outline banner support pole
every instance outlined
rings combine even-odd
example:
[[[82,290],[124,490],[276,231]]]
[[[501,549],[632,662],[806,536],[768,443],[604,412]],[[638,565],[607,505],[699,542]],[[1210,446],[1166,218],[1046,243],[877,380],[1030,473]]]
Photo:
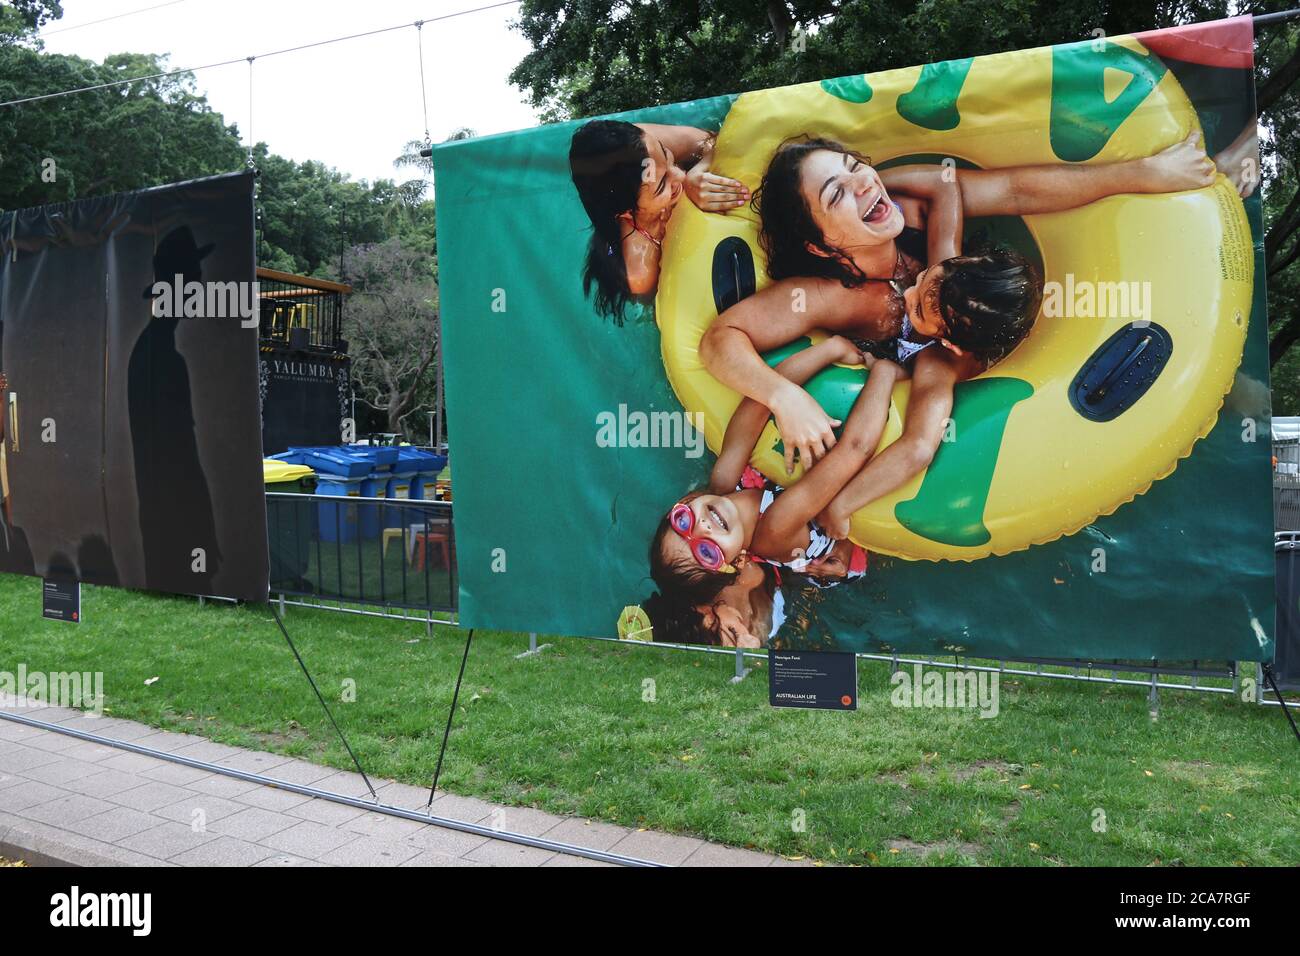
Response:
[[[474,628],[469,628],[463,656],[455,686],[442,741],[426,809],[430,813],[442,767],[465,670],[474,632]]]
[[[529,632],[529,649],[519,654],[515,655],[515,659],[525,659],[536,655],[553,645],[547,643],[539,646],[537,642],[537,636],[536,632]]]
[[[1264,676],[1271,687],[1298,742],[1300,742],[1300,730],[1291,714],[1290,709],[1276,681],[1271,664],[1263,664],[1262,668]]]
[[[745,656],[742,648],[738,647],[735,650],[735,670],[734,675],[731,679],[730,683],[737,684],[744,680],[750,672],[750,668],[745,666]]]
[[[277,624],[335,731],[339,737],[376,803],[380,800],[353,749],[335,719],[317,685],[292,640],[274,604],[268,603]]]
[[[1277,23],[1286,22],[1300,17],[1300,8],[1289,10],[1266,14],[1256,15],[1252,17],[1253,22],[1256,27],[1267,26]]]

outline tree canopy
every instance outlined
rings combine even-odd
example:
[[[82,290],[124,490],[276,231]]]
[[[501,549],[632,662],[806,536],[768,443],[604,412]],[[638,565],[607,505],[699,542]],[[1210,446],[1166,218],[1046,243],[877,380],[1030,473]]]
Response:
[[[189,71],[158,77],[170,69],[165,56],[130,53],[112,55],[102,63],[43,51],[32,31],[60,13],[56,3],[31,1],[0,8],[0,102],[62,90],[116,83],[103,89],[0,108],[0,210],[47,204],[246,169],[247,146],[241,143],[240,130],[212,109]],[[364,291],[345,307],[353,341],[367,347],[354,366],[359,396],[383,410],[379,423],[394,430],[403,417],[432,404],[433,386],[423,343],[418,373],[406,374],[390,346],[379,362],[358,325],[368,317],[383,321],[383,334],[396,323],[417,321],[408,311],[396,318],[373,306],[379,298],[421,289],[425,325],[435,322],[437,268],[433,202],[427,191],[427,165],[408,144],[393,143],[400,165],[414,167],[408,180],[357,181],[314,159],[299,163],[270,152],[263,142],[252,151],[257,169],[257,247],[259,264],[276,270],[333,279],[358,279]],[[379,263],[400,264],[401,268],[379,269]],[[429,335],[426,343],[432,349],[438,337]]]

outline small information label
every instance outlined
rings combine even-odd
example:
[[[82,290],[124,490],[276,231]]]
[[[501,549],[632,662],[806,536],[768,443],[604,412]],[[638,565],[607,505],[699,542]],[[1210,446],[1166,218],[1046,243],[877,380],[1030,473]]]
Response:
[[[769,699],[771,706],[840,710],[856,710],[858,695],[856,657],[853,653],[838,652],[769,650]]]
[[[79,581],[43,579],[43,617],[47,619],[81,623],[81,585]]]

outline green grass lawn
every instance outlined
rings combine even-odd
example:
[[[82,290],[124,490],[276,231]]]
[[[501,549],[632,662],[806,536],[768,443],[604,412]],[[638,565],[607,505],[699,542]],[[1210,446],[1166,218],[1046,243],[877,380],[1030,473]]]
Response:
[[[881,864],[1294,865],[1300,861],[1300,759],[1282,713],[1224,696],[1162,691],[1160,719],[1151,721],[1143,688],[1004,678],[999,717],[981,720],[976,711],[893,708],[886,662],[860,662],[860,709],[853,714],[770,709],[764,670],[735,685],[731,657],[561,638],[539,656],[516,661],[526,636],[483,631],[475,639],[442,780],[449,791],[826,861]],[[351,767],[265,607],[243,607],[95,587],[84,588],[84,624],[70,625],[40,620],[40,581],[0,575],[0,671],[102,671],[110,714],[345,768]],[[463,647],[462,633],[446,627],[428,639],[423,625],[290,608],[286,624],[368,772],[418,785],[430,780]],[[356,702],[339,701],[347,680],[356,681]]]

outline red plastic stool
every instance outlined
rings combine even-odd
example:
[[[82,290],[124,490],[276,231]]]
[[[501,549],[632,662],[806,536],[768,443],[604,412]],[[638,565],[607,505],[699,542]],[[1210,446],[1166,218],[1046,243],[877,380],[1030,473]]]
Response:
[[[436,545],[441,553],[443,567],[450,568],[449,535],[445,532],[417,532],[414,536],[413,546],[414,554],[414,569],[418,571],[424,569],[427,554],[431,545]]]

